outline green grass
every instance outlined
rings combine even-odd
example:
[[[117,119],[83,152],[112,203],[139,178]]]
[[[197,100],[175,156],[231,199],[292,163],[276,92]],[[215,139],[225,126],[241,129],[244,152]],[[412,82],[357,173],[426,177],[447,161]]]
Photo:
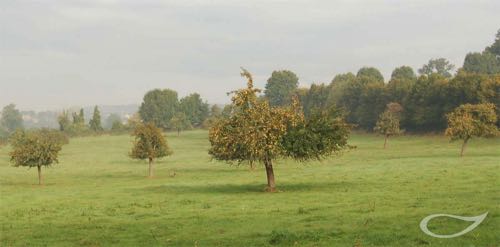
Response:
[[[37,186],[36,170],[12,167],[8,159],[9,147],[0,147],[0,246],[260,246],[500,246],[500,139],[472,140],[464,158],[458,157],[460,145],[439,136],[407,136],[390,139],[387,150],[382,150],[383,138],[370,135],[353,135],[351,142],[358,148],[326,161],[298,164],[289,160],[278,161],[274,167],[279,193],[262,193],[266,184],[264,168],[258,167],[255,171],[210,160],[207,151],[209,145],[206,131],[189,131],[178,136],[168,133],[168,141],[175,154],[156,163],[155,179],[147,179],[147,163],[127,158],[131,143],[130,136],[109,136],[74,138],[63,149],[60,155],[60,163],[43,170],[46,185]],[[449,239],[439,239],[425,235],[419,228],[419,222],[427,215],[441,213],[469,216],[479,215],[488,211],[489,215],[476,229],[460,237]],[[452,219],[440,218],[432,221],[429,228],[437,234],[455,233],[465,228],[469,223]]]

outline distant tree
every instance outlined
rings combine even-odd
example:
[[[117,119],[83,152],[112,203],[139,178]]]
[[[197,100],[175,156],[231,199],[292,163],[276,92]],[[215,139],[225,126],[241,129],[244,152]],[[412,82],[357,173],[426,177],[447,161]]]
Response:
[[[365,84],[369,82],[372,82],[384,83],[384,79],[383,76],[379,70],[373,67],[364,67],[360,69],[359,69],[356,76],[363,84]]]
[[[61,114],[59,114],[58,118],[59,130],[62,131],[66,131],[71,124],[71,122],[69,118],[69,114],[68,111],[63,110]]]
[[[184,113],[186,117],[189,121],[191,125],[196,127],[200,126],[203,122],[209,115],[209,107],[207,103],[202,100],[200,94],[194,93],[185,97],[180,100],[180,110]]]
[[[392,73],[391,76],[391,80],[416,80],[416,75],[412,68],[408,66],[400,66],[402,67],[395,68]]]
[[[127,119],[126,128],[132,130],[138,128],[136,127],[143,123],[141,117],[140,118],[139,113],[135,113]]]
[[[63,144],[67,143],[67,139],[59,133],[53,131],[43,130],[39,130],[35,131],[27,131],[29,132],[19,131],[13,135],[11,142],[13,149],[10,153],[10,158],[16,167],[20,166],[31,167],[37,167],[38,173],[39,185],[43,184],[41,169],[42,166],[49,166],[54,163],[58,163],[58,156]]]
[[[23,121],[21,113],[16,108],[14,104],[10,104],[6,106],[5,106],[2,111],[0,121],[0,128],[3,128],[6,133],[10,134],[14,132],[15,130],[24,128],[23,127]]]
[[[449,61],[444,58],[440,58],[436,59],[430,59],[428,63],[423,65],[424,66],[417,71],[422,75],[426,75],[428,76],[434,73],[436,73],[447,78],[448,78],[452,77],[452,73],[455,66],[449,62]]]
[[[280,71],[273,71],[271,77],[267,81],[264,93],[266,98],[268,99],[271,106],[282,106],[290,103],[293,92],[297,89],[298,85],[298,78],[294,72],[287,70],[282,70]]]
[[[303,106],[303,110],[306,117],[309,117],[312,112],[316,110],[323,109],[327,109],[329,105],[329,98],[331,94],[331,87],[322,83],[320,84],[315,84],[313,83],[308,90],[307,89],[301,97],[300,100]]]
[[[101,123],[101,117],[100,112],[97,106],[95,106],[92,119],[89,122],[90,129],[94,131],[94,132],[98,132],[103,130]]]
[[[121,123],[123,126],[123,122],[122,119],[119,114],[113,113],[109,115],[104,122],[104,126],[102,126],[106,129],[112,129],[112,126],[117,122]]]
[[[158,128],[152,123],[146,123],[137,125],[132,135],[135,137],[134,145],[130,154],[131,158],[143,160],[147,159],[149,163],[149,177],[152,178],[153,176],[153,163],[155,159],[167,156],[172,154],[172,153],[168,146],[167,141],[160,128]]]
[[[448,127],[445,132],[445,135],[450,137],[452,141],[457,140],[463,140],[460,156],[464,156],[463,155],[469,140],[474,137],[486,137],[498,135],[498,130],[496,126],[497,118],[494,105],[490,103],[486,103],[484,104],[479,104],[475,105],[469,104],[465,104],[458,107],[452,112],[446,115],[448,122]]]
[[[177,111],[179,103],[178,100],[177,92],[169,89],[156,89],[146,93],[143,99],[143,101],[139,109],[139,114],[142,119],[146,122],[152,122],[157,126],[164,129],[168,129],[168,124],[170,120]]]
[[[232,99],[232,112],[230,116],[219,118],[209,131],[209,138],[211,145],[209,152],[215,159],[241,163],[245,162],[251,165],[257,162],[263,163],[266,169],[267,181],[267,186],[266,190],[272,192],[276,190],[273,166],[273,160],[280,157],[292,157],[301,161],[333,153],[342,148],[347,144],[337,141],[338,137],[343,140],[347,138],[343,125],[330,125],[336,121],[343,123],[341,119],[333,120],[322,115],[318,118],[312,117],[314,124],[310,124],[305,120],[299,106],[298,99],[293,99],[290,107],[270,107],[268,101],[258,99],[257,94],[261,90],[253,88],[253,80],[249,71],[243,70],[242,75],[248,79],[247,88],[236,91]],[[295,138],[287,135],[288,131],[294,135],[301,138]],[[335,135],[335,139],[324,140]]]
[[[500,28],[497,32],[495,42],[490,46],[485,49],[485,51],[490,53],[496,56],[498,60],[499,58],[500,60]]]
[[[500,59],[493,54],[486,51],[482,53],[474,52],[476,53],[468,53],[465,58],[463,66],[463,69],[468,72],[478,73],[491,74],[495,74],[500,73]]]
[[[374,130],[378,132],[379,134],[384,135],[384,149],[386,148],[387,140],[390,136],[397,135],[401,133],[400,126],[400,112],[402,111],[402,107],[399,103],[392,102],[387,105],[386,110],[380,115],[375,127]]]
[[[214,104],[211,108],[209,117],[204,121],[202,127],[206,129],[210,128],[215,122],[218,118],[222,117],[222,109],[218,106]]]
[[[169,125],[171,128],[177,131],[177,135],[179,136],[181,131],[184,130],[192,128],[191,122],[183,112],[177,112],[171,119]]]
[[[336,75],[331,82],[329,86],[330,90],[330,92],[328,98],[328,105],[339,105],[340,101],[340,99],[344,93],[345,88],[356,80],[356,76],[353,73],[349,72],[350,73],[340,74]]]

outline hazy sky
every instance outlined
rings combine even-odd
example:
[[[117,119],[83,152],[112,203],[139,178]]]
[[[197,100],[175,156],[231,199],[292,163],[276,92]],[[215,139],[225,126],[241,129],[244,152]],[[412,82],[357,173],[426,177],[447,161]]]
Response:
[[[12,102],[22,109],[46,110],[80,105],[109,104],[139,104],[145,92],[154,88],[170,88],[179,92],[180,96],[196,91],[211,103],[224,103],[230,100],[225,93],[246,84],[239,74],[240,65],[255,74],[256,85],[262,88],[273,70],[290,69],[299,76],[300,84],[306,86],[314,82],[330,82],[335,74],[356,71],[363,66],[376,66],[387,78],[395,66],[409,65],[416,69],[431,58],[444,57],[460,67],[466,52],[480,51],[493,42],[495,34],[500,27],[500,1],[456,1],[336,1],[332,0],[316,1],[307,0],[297,1],[248,0],[242,1],[153,1],[147,0],[125,1],[112,0],[48,1],[0,0],[0,107]]]

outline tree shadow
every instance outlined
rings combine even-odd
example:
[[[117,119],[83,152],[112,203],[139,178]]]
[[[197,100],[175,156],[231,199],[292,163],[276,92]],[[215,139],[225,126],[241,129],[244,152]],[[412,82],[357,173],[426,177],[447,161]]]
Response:
[[[255,193],[260,193],[265,192],[266,184],[260,183],[254,184],[217,184],[195,185],[168,185],[152,186],[141,188],[142,191],[153,193],[198,193],[221,194]],[[348,182],[319,182],[317,183],[286,183],[278,184],[277,187],[278,192],[297,192],[320,191],[332,191],[345,192],[347,188],[350,190],[356,185]]]

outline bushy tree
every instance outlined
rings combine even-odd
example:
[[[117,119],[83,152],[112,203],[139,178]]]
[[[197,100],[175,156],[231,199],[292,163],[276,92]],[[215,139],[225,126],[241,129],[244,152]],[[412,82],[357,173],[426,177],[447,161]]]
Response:
[[[282,70],[280,71],[273,71],[271,77],[269,78],[265,87],[265,97],[268,99],[271,106],[283,106],[290,103],[293,92],[297,89],[298,85],[298,78],[294,72],[287,70]]]
[[[402,132],[400,128],[400,112],[402,111],[402,107],[399,103],[392,102],[387,105],[386,110],[382,113],[381,113],[374,129],[375,131],[384,136],[384,149],[386,148],[387,140],[390,136],[398,135]]]
[[[309,154],[296,153],[296,150],[303,150],[309,148],[298,146],[312,144],[299,141],[287,136],[288,131],[293,129],[293,133],[302,134],[302,130],[294,129],[298,126],[306,126],[305,120],[296,97],[289,107],[271,107],[267,101],[258,99],[257,93],[261,90],[253,88],[253,80],[251,74],[244,69],[241,75],[248,79],[247,88],[236,91],[232,98],[232,113],[227,117],[220,118],[212,127],[209,132],[209,138],[211,145],[209,152],[215,159],[232,162],[252,164],[258,162],[264,165],[267,177],[267,186],[266,191],[276,191],[273,166],[273,162],[276,158],[290,156],[302,160],[312,157],[320,157],[324,154],[335,152],[334,147],[345,148],[345,143],[338,143],[333,140],[326,146],[319,144],[317,139],[309,138],[316,141],[312,143],[315,148],[309,149],[310,152],[316,152],[316,154]],[[315,120],[319,126],[308,128],[318,137],[322,136],[314,131],[332,128],[331,121],[323,121]],[[335,132],[331,135],[341,135],[346,132]]]
[[[101,123],[101,117],[100,112],[97,106],[95,106],[92,119],[89,122],[90,129],[94,131],[94,132],[98,132],[103,130]]]
[[[373,67],[364,67],[360,69],[359,69],[356,76],[359,81],[364,84],[371,82],[382,84],[384,83],[384,79],[383,76],[379,70]]]
[[[412,68],[409,66],[400,66],[402,67],[395,68],[392,73],[391,76],[391,80],[416,80],[416,75]]]
[[[111,129],[114,123],[119,122],[123,124],[121,116],[115,113],[112,113],[106,118],[104,122],[104,126],[102,126],[106,129]]]
[[[489,52],[485,51],[486,52],[480,53],[476,52],[467,54],[464,60],[463,69],[468,72],[478,73],[491,74],[495,74],[500,73],[500,59],[495,55]]]
[[[177,135],[179,136],[181,131],[184,130],[192,128],[191,122],[183,112],[177,112],[171,119],[169,123],[169,126],[173,129],[177,131]]]
[[[421,75],[425,75],[429,76],[434,73],[438,74],[445,77],[445,78],[449,78],[452,77],[452,73],[455,66],[449,62],[449,61],[444,58],[439,58],[437,59],[430,59],[428,63],[423,65],[418,71]]]
[[[172,154],[172,152],[168,146],[167,141],[160,128],[156,127],[153,123],[138,124],[131,135],[135,137],[134,145],[130,153],[130,157],[136,159],[144,160],[148,160],[149,164],[149,177],[152,178],[153,176],[153,163],[155,159],[167,156]]]
[[[20,166],[31,167],[37,167],[38,173],[39,185],[43,184],[41,169],[44,166],[50,166],[54,163],[58,163],[58,156],[63,144],[67,143],[67,138],[62,133],[48,130],[37,130],[35,131],[17,131],[11,138],[11,145],[13,149],[10,153],[10,158],[16,167]]]
[[[458,107],[452,112],[446,115],[448,122],[448,127],[445,132],[445,135],[450,137],[452,141],[459,140],[463,140],[460,156],[464,156],[463,155],[469,140],[474,137],[489,137],[498,135],[498,130],[496,126],[497,118],[494,105],[490,103],[486,103],[484,104],[465,104]]]
[[[16,108],[14,104],[10,104],[6,106],[5,106],[2,110],[0,121],[0,128],[3,128],[5,132],[9,134],[13,133],[15,130],[24,128],[23,127],[23,121],[21,113]]]
[[[209,114],[209,105],[201,99],[201,95],[194,93],[185,97],[180,100],[180,111],[184,113],[185,116],[188,120],[192,126],[199,127],[208,116]]]
[[[157,126],[164,129],[168,129],[168,124],[170,120],[177,111],[179,105],[177,92],[169,89],[156,89],[146,93],[143,99],[143,101],[139,109],[139,114],[142,119],[146,122],[152,122]]]

